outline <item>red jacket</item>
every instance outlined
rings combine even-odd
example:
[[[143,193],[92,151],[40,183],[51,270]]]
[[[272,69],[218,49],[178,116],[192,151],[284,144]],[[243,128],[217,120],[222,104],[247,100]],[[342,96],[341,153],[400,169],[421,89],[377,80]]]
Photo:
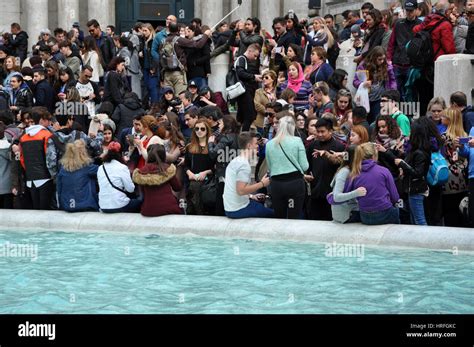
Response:
[[[434,26],[440,21],[444,19],[445,21],[441,24],[435,29],[431,33],[432,41],[434,53],[435,53],[439,50],[434,59],[435,62],[439,56],[447,54],[455,54],[456,50],[453,33],[453,28],[451,24],[447,18],[438,14],[429,14],[422,23],[418,25],[413,28],[413,32],[416,33],[424,29],[428,30]]]

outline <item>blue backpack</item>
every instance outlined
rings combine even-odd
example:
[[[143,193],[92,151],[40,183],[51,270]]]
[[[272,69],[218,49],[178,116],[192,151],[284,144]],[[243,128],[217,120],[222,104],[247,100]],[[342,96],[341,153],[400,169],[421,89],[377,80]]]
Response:
[[[449,174],[449,169],[448,164],[446,160],[440,152],[433,152],[431,155],[431,164],[427,176],[427,183],[432,186],[441,186],[448,182]]]

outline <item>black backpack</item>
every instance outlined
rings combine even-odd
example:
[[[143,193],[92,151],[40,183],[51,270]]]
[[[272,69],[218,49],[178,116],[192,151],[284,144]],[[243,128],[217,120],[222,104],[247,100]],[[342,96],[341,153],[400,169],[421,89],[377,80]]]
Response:
[[[407,43],[406,48],[407,55],[409,59],[411,65],[415,68],[423,68],[433,64],[435,56],[439,53],[441,46],[439,48],[437,52],[433,52],[433,46],[432,41],[431,32],[435,29],[441,24],[447,20],[443,18],[442,20],[441,20],[431,28],[426,30],[422,30],[415,34],[413,38]]]

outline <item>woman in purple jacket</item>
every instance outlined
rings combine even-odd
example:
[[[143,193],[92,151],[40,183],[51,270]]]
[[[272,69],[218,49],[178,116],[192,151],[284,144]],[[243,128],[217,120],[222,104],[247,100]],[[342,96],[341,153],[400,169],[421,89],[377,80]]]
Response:
[[[381,95],[384,91],[392,89],[397,90],[397,85],[396,80],[392,65],[387,62],[385,48],[378,46],[372,49],[365,60],[357,67],[357,71],[366,71],[367,76],[367,80],[364,82],[360,80],[358,75],[356,72],[354,79],[353,84],[356,89],[363,83],[364,87],[369,89],[370,113],[369,111],[368,121],[370,125],[380,113],[380,108]]]
[[[365,187],[367,191],[366,196],[358,198],[361,220],[363,224],[371,225],[392,224],[400,224],[399,213],[398,207],[394,206],[399,201],[399,195],[393,177],[388,169],[377,164],[377,154],[376,147],[371,143],[366,143],[361,145],[357,146],[348,182],[344,191],[347,192],[355,190],[360,187]]]

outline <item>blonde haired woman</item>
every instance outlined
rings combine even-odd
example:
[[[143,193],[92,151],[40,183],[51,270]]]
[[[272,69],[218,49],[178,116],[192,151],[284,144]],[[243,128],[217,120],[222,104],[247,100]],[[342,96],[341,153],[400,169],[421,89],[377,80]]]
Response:
[[[358,198],[361,220],[363,224],[370,225],[393,224],[400,224],[399,213],[398,207],[394,206],[399,199],[399,195],[392,175],[388,169],[377,164],[377,151],[374,143],[366,143],[356,147],[354,159],[352,164],[349,184],[345,191],[354,191],[361,187],[366,188],[366,195]]]
[[[462,138],[468,136],[464,130],[461,112],[457,109],[449,107],[441,117],[441,122],[447,127],[446,132],[442,134],[445,144],[442,152],[448,162],[448,166],[450,171],[448,182],[444,185],[442,199],[444,222],[445,226],[457,227],[461,227],[463,220],[458,208],[461,201],[467,194],[468,186],[464,173],[467,168],[468,163],[467,159],[460,156],[459,151],[460,144],[458,138]]]
[[[302,217],[303,208],[306,191],[306,187],[304,179],[304,173],[308,170],[309,166],[304,145],[300,137],[294,136],[296,126],[295,119],[290,116],[286,116],[280,119],[278,132],[274,139],[267,143],[266,150],[266,158],[271,178],[271,182],[272,202],[276,218],[287,219],[298,219]]]
[[[98,166],[92,164],[92,160],[88,154],[85,142],[81,140],[77,140],[73,143],[68,143],[64,154],[60,161],[61,166],[57,178],[57,186],[58,200],[60,209],[70,212],[95,211],[99,211],[98,196],[96,188],[96,179]]]
[[[324,19],[321,17],[316,17],[313,21],[313,27],[314,31],[308,34],[306,28],[303,29],[307,44],[306,43],[304,58],[304,63],[309,66],[311,62],[311,52],[314,47],[321,47],[329,53],[329,50],[335,48],[337,44],[331,32],[327,26]]]
[[[153,27],[150,23],[145,23],[142,27],[143,36],[145,40],[144,50],[140,54],[143,59],[143,64],[144,80],[150,99],[151,104],[159,103],[159,93],[158,89],[159,81],[159,61],[152,56],[152,47],[153,41],[155,37],[155,31]]]

